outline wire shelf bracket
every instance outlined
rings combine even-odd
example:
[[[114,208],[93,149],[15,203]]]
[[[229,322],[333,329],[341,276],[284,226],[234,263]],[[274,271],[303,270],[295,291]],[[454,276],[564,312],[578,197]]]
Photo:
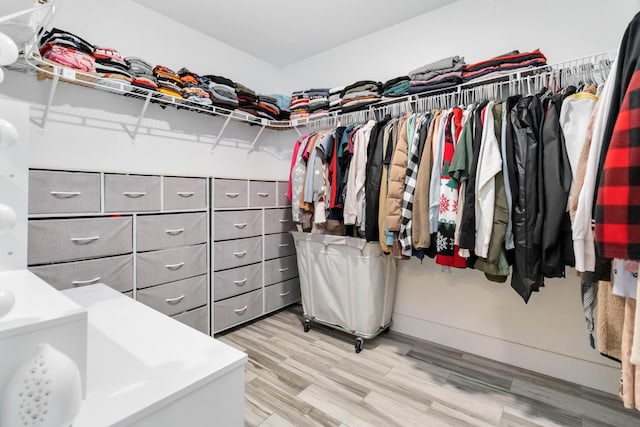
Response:
[[[212,153],[213,152],[218,144],[222,139],[224,133],[231,119],[232,115],[228,115],[224,123],[215,140],[211,148]]]

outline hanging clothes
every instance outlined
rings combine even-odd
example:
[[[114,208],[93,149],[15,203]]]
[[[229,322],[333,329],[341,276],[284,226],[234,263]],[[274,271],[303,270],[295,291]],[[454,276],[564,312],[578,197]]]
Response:
[[[426,114],[425,121],[422,127],[420,139],[422,141],[422,149],[419,148],[420,158],[414,196],[413,211],[413,217],[412,240],[414,248],[419,250],[428,248],[431,245],[429,219],[429,195],[428,190],[430,186],[432,163],[432,143],[434,128],[433,124],[436,119],[437,111]]]
[[[547,108],[542,131],[542,150],[543,160],[542,164],[544,185],[544,201],[542,243],[542,272],[545,277],[565,277],[565,265],[573,266],[575,263],[573,253],[570,218],[567,209],[568,198],[572,181],[572,169],[565,145],[564,135],[560,121],[565,104],[563,100],[563,95],[551,95],[547,101]],[[582,135],[586,135],[586,128]]]
[[[400,121],[397,142],[394,150],[389,171],[388,193],[386,204],[386,227],[389,232],[399,232],[401,224],[402,210],[402,202],[404,190],[404,183],[408,159],[407,124],[407,120],[409,115]]]
[[[519,100],[511,112],[511,119],[514,131],[516,180],[517,197],[514,197],[513,228],[515,245],[514,264],[511,285],[521,296],[527,303],[532,292],[536,292],[543,284],[541,265],[542,260],[541,248],[543,205],[541,161],[542,154],[541,145],[539,140],[542,111],[539,98],[535,96],[527,96]]]
[[[378,216],[380,204],[380,196],[383,176],[384,142],[385,134],[384,130],[391,117],[387,116],[381,120],[378,121],[372,130],[367,150],[366,171],[365,196],[366,209],[365,216],[365,239],[368,241],[377,241],[380,239],[378,223]]]
[[[365,186],[367,155],[368,146],[372,128],[376,125],[376,121],[370,120],[356,132],[353,141],[353,153],[347,181],[347,189],[344,208],[344,221],[345,225],[355,225],[359,226],[361,222],[365,196]]]
[[[436,248],[436,264],[461,268],[466,268],[467,260],[458,254],[458,248],[454,243],[458,202],[458,186],[456,181],[449,176],[449,168],[454,155],[456,144],[462,130],[462,109],[454,108],[448,116],[444,126],[444,134],[442,149],[442,165],[439,179],[440,187]]]

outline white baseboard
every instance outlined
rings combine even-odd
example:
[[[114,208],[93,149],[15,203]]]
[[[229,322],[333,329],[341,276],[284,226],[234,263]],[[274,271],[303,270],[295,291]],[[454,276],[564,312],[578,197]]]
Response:
[[[618,392],[619,386],[620,370],[603,358],[602,364],[509,341],[460,329],[397,313],[393,313],[392,330],[403,334],[502,362],[614,394]]]

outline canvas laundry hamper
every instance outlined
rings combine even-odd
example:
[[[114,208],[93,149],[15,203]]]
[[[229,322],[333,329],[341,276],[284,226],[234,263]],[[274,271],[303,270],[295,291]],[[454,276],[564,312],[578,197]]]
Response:
[[[390,326],[395,294],[396,278],[396,261],[382,252],[378,242],[367,242],[363,239],[341,236],[336,236],[313,233],[291,232],[294,238],[296,249],[303,309],[305,331],[309,330],[311,322],[318,322],[347,332],[356,336],[356,352],[362,351],[363,339],[372,338]]]

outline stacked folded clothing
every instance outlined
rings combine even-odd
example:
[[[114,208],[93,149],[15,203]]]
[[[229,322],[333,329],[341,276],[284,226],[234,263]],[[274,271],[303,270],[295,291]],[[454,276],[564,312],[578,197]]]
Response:
[[[436,61],[418,68],[408,73],[411,79],[408,93],[412,94],[427,91],[448,88],[462,83],[462,73],[465,63],[463,57],[453,56]]]
[[[344,88],[341,93],[341,110],[345,113],[359,110],[379,101],[380,97],[379,92],[382,83],[368,80],[362,80],[354,83]]]
[[[182,79],[171,69],[165,66],[158,65],[153,68],[153,73],[158,83],[158,91],[164,94],[180,99],[182,98],[181,91],[183,87]]]
[[[100,73],[103,77],[114,78],[131,81],[132,75],[130,71],[130,67],[123,56],[119,52],[114,49],[102,47],[96,47],[94,51],[93,56],[96,66],[96,72]]]
[[[465,82],[473,80],[482,81],[502,76],[522,69],[526,69],[543,66],[547,64],[545,55],[539,50],[523,53],[516,50],[491,59],[468,65],[464,67],[462,77]]]
[[[322,88],[320,89],[311,89],[304,91],[309,100],[308,107],[309,114],[309,118],[314,118],[329,114],[329,94],[330,90],[327,88]]]
[[[238,96],[236,92],[235,83],[229,79],[222,76],[212,75],[205,75],[204,78],[207,79],[208,85],[208,89],[211,95],[211,99],[214,105],[217,107],[223,108],[231,110],[238,108],[240,104],[239,103]]]
[[[303,91],[294,91],[291,97],[290,112],[290,116],[291,120],[309,118],[309,98],[307,94]]]
[[[154,91],[158,91],[158,84],[153,72],[153,68],[149,63],[142,59],[137,57],[126,57],[125,60],[129,65],[129,69],[132,76],[131,84],[132,86]]]
[[[42,36],[39,42],[41,56],[48,60],[70,68],[85,72],[96,72],[96,65],[93,56],[95,48],[92,44],[73,34],[56,28],[53,28]]]
[[[332,112],[340,111],[341,105],[341,97],[340,95],[345,86],[340,86],[342,87],[337,87],[330,89],[329,94],[329,111]]]
[[[407,94],[410,87],[410,76],[402,76],[389,80],[382,85],[382,97],[397,97],[402,96]]]
[[[241,84],[237,83],[235,85],[235,90],[239,104],[237,109],[253,115],[257,115],[257,109],[258,99],[256,93],[252,90]]]
[[[278,94],[272,94],[271,97],[277,100],[277,107],[279,108],[280,112],[276,120],[290,120],[290,111],[291,97],[289,96]]]
[[[259,95],[258,98],[257,112],[257,116],[263,118],[271,120],[277,120],[280,114],[280,110],[278,106],[278,100],[271,96],[263,95]]]
[[[192,72],[186,68],[182,67],[177,73],[181,80],[182,84],[181,94],[184,99],[190,102],[200,105],[212,105],[211,95],[208,90],[208,81],[197,74]]]

